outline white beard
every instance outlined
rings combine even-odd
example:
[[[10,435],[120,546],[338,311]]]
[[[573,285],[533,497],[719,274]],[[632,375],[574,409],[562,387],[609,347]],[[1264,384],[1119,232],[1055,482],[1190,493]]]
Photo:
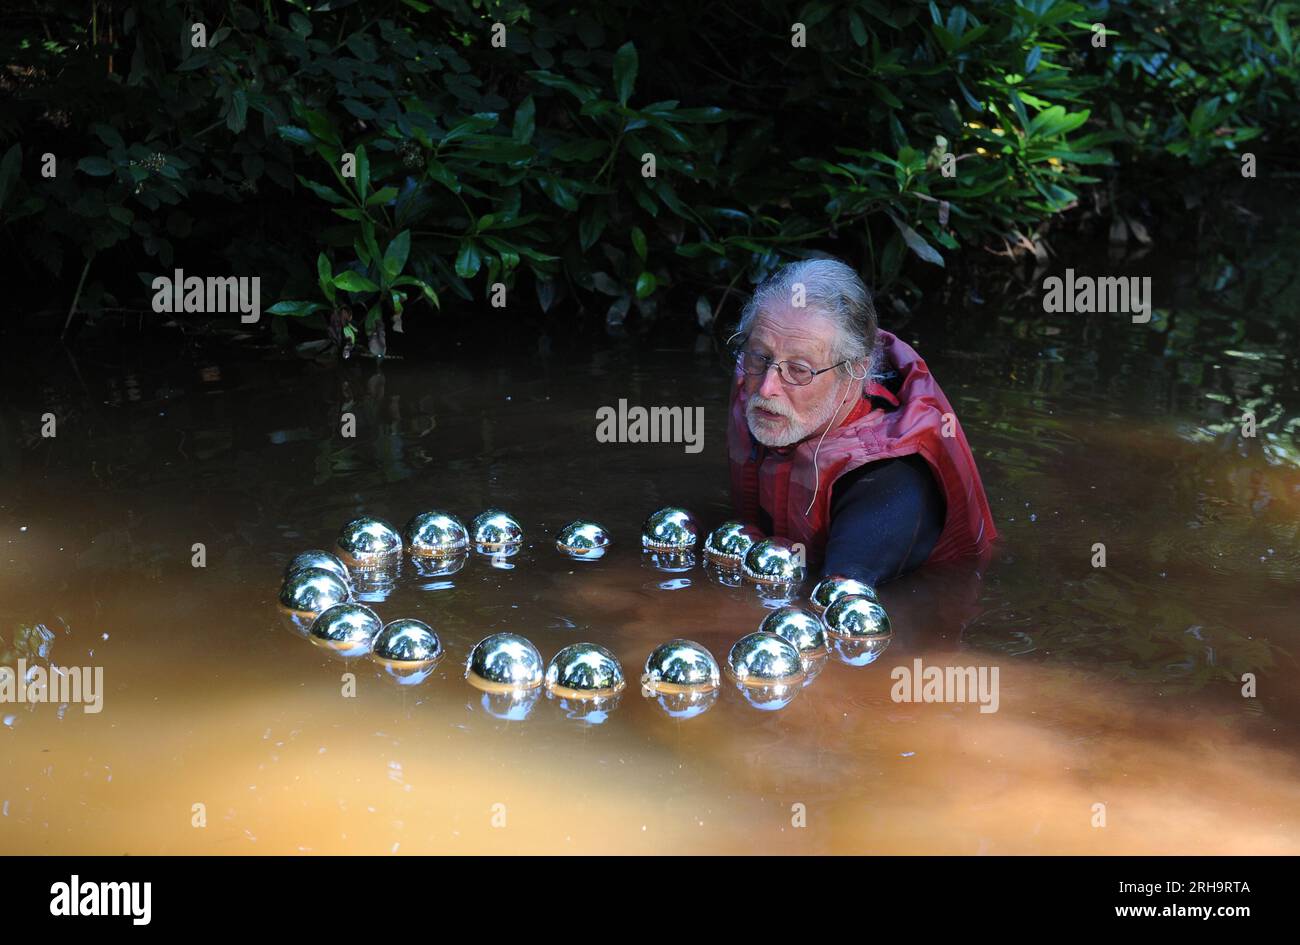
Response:
[[[845,392],[835,387],[834,394],[826,399],[807,420],[801,423],[792,418],[790,406],[785,401],[772,401],[756,393],[749,398],[746,407],[746,420],[752,435],[764,446],[778,448],[789,446],[821,431],[832,419],[843,404]],[[754,409],[759,406],[781,414],[781,419],[771,420],[755,416]]]

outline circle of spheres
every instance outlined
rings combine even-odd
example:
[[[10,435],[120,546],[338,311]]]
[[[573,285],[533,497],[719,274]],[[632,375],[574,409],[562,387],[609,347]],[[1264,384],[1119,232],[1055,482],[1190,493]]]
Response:
[[[450,574],[460,569],[471,552],[500,559],[520,552],[525,534],[517,519],[495,507],[475,517],[468,528],[454,516],[438,509],[416,515],[400,533],[386,521],[364,515],[343,525],[332,551],[312,550],[295,556],[286,568],[278,602],[301,626],[309,622],[308,639],[344,657],[370,657],[404,685],[424,682],[446,653],[436,630],[421,620],[405,618],[385,623],[375,611],[354,599],[357,578],[389,567],[406,553],[428,574]],[[875,661],[893,639],[891,623],[872,586],[842,575],[830,575],[815,583],[805,604],[787,603],[768,612],[757,629],[733,643],[724,662],[726,675],[756,708],[781,708],[818,674],[832,651],[841,662],[859,666]],[[566,645],[547,663],[533,643],[519,634],[499,632],[480,640],[468,653],[464,674],[469,683],[507,704],[544,691],[558,698],[587,704],[589,712],[608,705],[626,688],[623,670],[613,652],[589,641]],[[768,538],[753,526],[730,520],[713,529],[703,540],[704,565],[718,582],[732,587],[750,583],[764,599],[788,603],[805,577],[804,561],[794,545],[783,538]],[[709,708],[721,685],[723,671],[709,650],[692,640],[674,639],[657,646],[646,658],[640,681],[645,695],[657,697],[671,715],[688,718]],[[670,573],[694,568],[700,530],[694,517],[684,509],[668,506],[649,515],[642,528],[642,547],[653,567]],[[578,519],[557,532],[556,550],[578,561],[602,558],[613,539],[599,523]]]

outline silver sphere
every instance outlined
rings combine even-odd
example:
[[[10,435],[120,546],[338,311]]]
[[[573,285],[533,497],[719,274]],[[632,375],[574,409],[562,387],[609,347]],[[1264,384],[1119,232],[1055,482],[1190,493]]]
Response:
[[[380,519],[368,516],[363,516],[352,520],[344,525],[336,542],[336,546],[343,560],[351,566],[359,568],[372,568],[384,566],[399,556],[402,550],[402,538],[391,525]]]
[[[805,569],[791,542],[782,538],[766,538],[754,544],[747,553],[742,566],[742,572],[748,580],[762,584],[797,584],[804,579]]]
[[[403,536],[407,549],[412,556],[427,558],[442,558],[454,556],[467,551],[469,544],[469,536],[465,527],[457,518],[439,509],[416,515],[406,526]]]
[[[849,595],[861,595],[878,602],[876,591],[871,585],[843,575],[836,574],[824,577],[815,585],[810,594],[810,605],[819,613],[824,613],[829,606],[841,597]]]
[[[441,643],[433,628],[421,621],[407,618],[393,621],[385,625],[373,641],[371,654],[374,659],[385,662],[408,664],[428,664],[440,658],[444,652]]]
[[[319,568],[306,568],[294,572],[285,579],[279,594],[279,602],[289,610],[307,613],[319,613],[337,604],[345,603],[351,599],[351,592],[348,585],[335,572]]]
[[[557,537],[556,546],[560,552],[576,557],[599,557],[611,543],[611,538],[607,530],[598,523],[582,520],[571,522],[562,528]]]
[[[847,595],[835,601],[827,610],[824,616],[827,632],[835,636],[853,638],[869,638],[889,636],[892,632],[890,621],[886,612],[882,606],[865,595]]]
[[[720,668],[709,651],[698,643],[682,639],[675,639],[659,646],[651,652],[647,659],[641,681],[644,686],[662,692],[714,689],[720,685]]]
[[[643,546],[646,550],[677,552],[693,549],[698,541],[698,528],[694,517],[684,509],[672,507],[664,507],[651,514],[644,523],[642,537]]]
[[[285,570],[284,575],[286,579],[295,572],[309,568],[318,568],[335,573],[347,583],[351,584],[351,576],[346,566],[340,558],[324,550],[314,549],[299,554],[291,560]]]
[[[802,656],[826,650],[827,644],[825,630],[820,617],[802,608],[795,606],[785,606],[771,612],[765,617],[760,626],[759,631],[774,633],[789,641]]]
[[[346,655],[362,655],[371,648],[372,642],[383,626],[382,621],[371,609],[357,603],[342,603],[331,607],[320,614],[310,628],[310,636],[313,642]]]
[[[472,541],[477,550],[489,552],[500,550],[517,549],[523,542],[524,534],[521,526],[511,515],[499,509],[492,508],[480,513],[473,521],[470,529]]]
[[[764,534],[755,526],[736,521],[728,521],[711,531],[705,540],[703,548],[705,557],[712,563],[733,568],[739,568],[750,548],[756,543],[763,540]]]
[[[803,675],[803,668],[798,651],[788,640],[774,633],[759,631],[743,637],[733,645],[728,655],[728,665],[738,682],[749,684],[768,685],[799,681]]]
[[[502,632],[489,635],[474,646],[467,661],[466,678],[472,684],[489,691],[522,690],[535,688],[543,682],[544,671],[542,657],[534,645],[523,637],[515,634]]]
[[[547,667],[545,681],[548,690],[560,696],[581,697],[612,694],[621,690],[624,686],[623,673],[616,657],[604,647],[589,643],[577,643],[565,647],[558,652]]]

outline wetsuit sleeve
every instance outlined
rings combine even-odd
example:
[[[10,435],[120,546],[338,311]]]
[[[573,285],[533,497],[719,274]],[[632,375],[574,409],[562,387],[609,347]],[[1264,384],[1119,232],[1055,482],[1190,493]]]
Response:
[[[917,454],[869,463],[840,477],[834,485],[831,504],[831,522],[822,574],[843,574],[873,584],[883,583],[919,566],[929,557],[943,529],[946,511],[943,495],[927,462]]]

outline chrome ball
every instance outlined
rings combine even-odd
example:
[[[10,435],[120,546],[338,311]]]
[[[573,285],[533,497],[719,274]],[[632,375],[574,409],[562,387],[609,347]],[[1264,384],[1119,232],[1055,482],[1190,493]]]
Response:
[[[286,579],[295,572],[309,568],[318,568],[333,572],[347,583],[351,584],[351,576],[346,566],[340,558],[335,555],[325,551],[316,549],[307,551],[297,555],[289,563],[285,570],[284,575]]]
[[[373,640],[383,627],[382,621],[370,608],[354,603],[342,603],[331,607],[320,614],[310,628],[311,641],[347,656],[363,655],[371,648]]]
[[[824,616],[828,634],[851,638],[871,638],[889,636],[892,632],[890,621],[886,612],[882,606],[865,595],[845,595],[829,606]]]
[[[861,595],[878,602],[875,590],[871,585],[843,575],[836,574],[824,577],[815,585],[810,594],[810,605],[819,613],[823,613],[833,603],[841,597],[849,595]]]
[[[837,661],[852,666],[865,666],[877,660],[889,646],[893,639],[892,635],[877,637],[861,637],[855,638],[832,636],[831,641],[832,654]]]
[[[556,546],[559,551],[574,557],[599,557],[610,544],[611,538],[607,530],[598,523],[577,519],[562,528],[557,537]]]
[[[542,684],[544,673],[542,656],[531,642],[519,635],[503,632],[489,635],[474,646],[467,661],[466,678],[473,685],[491,691],[531,689]]]
[[[684,509],[672,507],[664,507],[651,514],[644,523],[642,537],[643,546],[646,550],[677,552],[693,549],[698,541],[698,528],[694,517]]]
[[[796,584],[804,580],[805,570],[801,555],[797,554],[792,543],[782,538],[766,538],[754,544],[746,554],[742,567],[742,573],[748,580],[762,584]]]
[[[351,599],[351,592],[348,585],[335,572],[319,568],[306,568],[292,573],[285,580],[279,594],[279,602],[290,610],[308,613],[319,613],[337,604],[345,603]]]
[[[641,681],[643,685],[657,691],[674,691],[714,689],[720,685],[720,668],[709,651],[698,643],[682,639],[674,639],[655,648],[647,658]]]
[[[818,616],[797,606],[785,606],[771,612],[765,617],[760,626],[759,631],[774,633],[789,641],[801,655],[805,655],[825,651],[827,644],[824,626]]]
[[[798,651],[788,640],[774,633],[759,631],[743,637],[733,645],[728,655],[728,666],[738,682],[749,684],[769,685],[796,682],[802,679],[803,669]]]
[[[373,641],[371,653],[373,658],[380,661],[407,664],[426,664],[434,662],[442,656],[443,650],[441,643],[433,628],[421,621],[407,618],[393,621],[385,625]]]
[[[658,705],[669,717],[677,719],[686,719],[698,716],[709,710],[717,701],[720,689],[715,688],[704,690],[687,690],[672,692],[663,691],[647,687],[643,689],[643,695],[654,698]]]
[[[714,564],[734,568],[739,568],[751,547],[764,538],[763,533],[755,526],[736,521],[729,521],[712,530],[706,538],[703,548],[705,557]]]
[[[591,643],[577,643],[565,647],[558,652],[547,667],[545,678],[547,689],[557,695],[575,698],[612,694],[621,690],[624,686],[623,674],[617,659],[607,648]]]
[[[469,545],[469,535],[464,525],[453,516],[438,509],[416,515],[406,526],[402,537],[411,556],[427,558],[442,558],[455,556],[466,551]]]
[[[363,568],[381,567],[400,555],[402,548],[402,538],[391,525],[378,518],[363,516],[352,520],[344,525],[336,542],[336,546],[342,559],[352,567]]]
[[[524,535],[522,528],[514,518],[502,510],[493,508],[480,513],[471,524],[471,540],[477,550],[489,553],[500,550],[516,549],[523,543]]]

